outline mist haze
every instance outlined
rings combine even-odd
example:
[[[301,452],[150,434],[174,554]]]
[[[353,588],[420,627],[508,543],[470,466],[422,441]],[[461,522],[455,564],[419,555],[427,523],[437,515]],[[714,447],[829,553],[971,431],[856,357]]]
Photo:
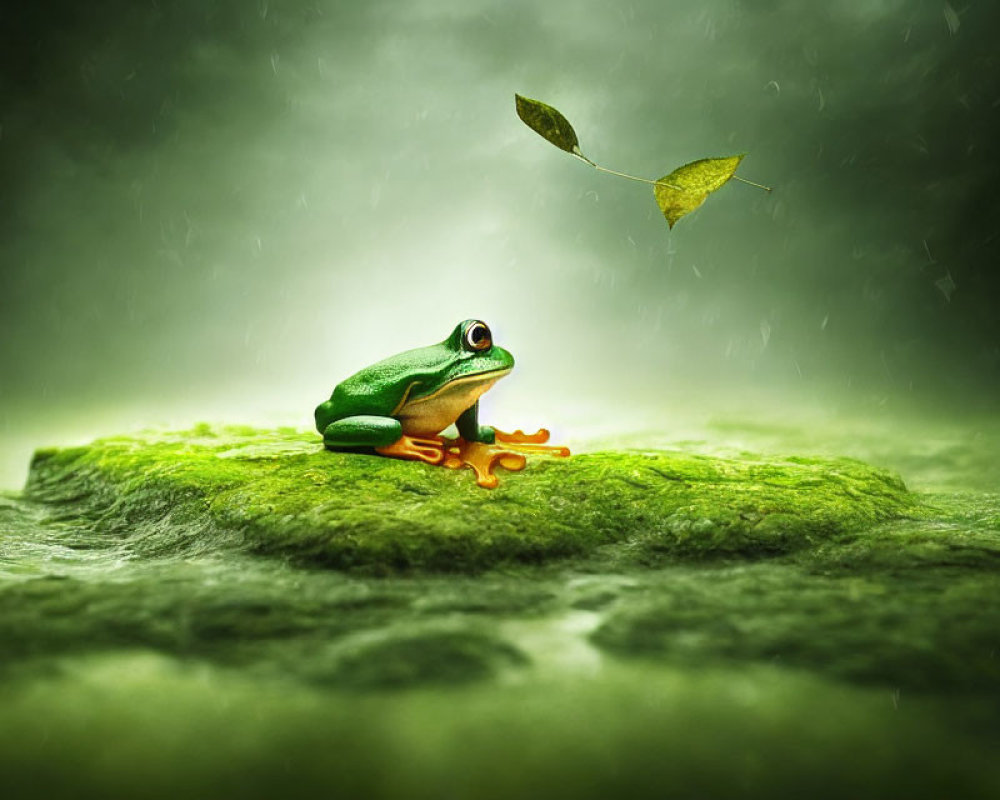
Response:
[[[24,7],[0,11],[0,451],[0,486],[19,485],[32,448],[150,425],[189,425],[202,420],[302,425],[339,380],[380,357],[442,340],[461,318],[482,317],[517,361],[515,372],[484,399],[488,422],[554,427],[565,438],[653,425],[669,431],[673,419],[706,407],[737,415],[756,408],[882,418],[916,410],[943,416],[996,412],[1000,367],[997,263],[1000,84],[995,38],[1000,12],[994,5],[861,0],[828,8],[789,2],[486,3],[98,2]],[[654,179],[695,158],[747,152],[738,174],[774,187],[771,194],[732,181],[670,232],[647,186],[598,173],[537,137],[514,114],[514,92],[551,103],[572,121],[586,154],[604,166]]]

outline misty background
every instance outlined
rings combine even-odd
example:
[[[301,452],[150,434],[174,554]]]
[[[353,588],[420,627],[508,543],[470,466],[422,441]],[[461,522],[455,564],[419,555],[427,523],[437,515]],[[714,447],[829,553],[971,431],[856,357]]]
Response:
[[[823,7],[783,0],[677,2],[285,2],[96,0],[3,7],[0,23],[0,487],[22,483],[32,448],[154,425],[186,426],[204,420],[311,426],[312,410],[341,378],[388,354],[442,340],[461,318],[482,317],[517,360],[516,372],[484,398],[484,420],[506,427],[550,426],[562,442],[642,428],[666,429],[691,414],[806,416],[889,421],[904,413],[956,419],[997,412],[1000,385],[999,160],[1000,60],[995,42],[1000,7],[985,0],[954,4],[908,0],[856,0]],[[598,173],[536,136],[514,114],[514,92],[553,104],[574,124],[584,152],[603,166],[654,179],[695,158],[747,152],[738,174],[774,187],[771,194],[732,181],[669,233],[648,186]]]

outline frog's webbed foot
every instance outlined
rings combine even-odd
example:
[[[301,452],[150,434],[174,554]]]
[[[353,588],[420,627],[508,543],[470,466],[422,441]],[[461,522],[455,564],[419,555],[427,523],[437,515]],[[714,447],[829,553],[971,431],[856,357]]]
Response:
[[[409,460],[420,460],[433,465],[440,465],[445,459],[444,441],[437,437],[424,437],[420,438],[403,435],[395,442],[389,445],[375,448],[376,452],[382,455],[392,457]]]
[[[560,446],[552,446],[544,444],[549,440],[550,434],[547,429],[541,428],[533,434],[526,434],[520,430],[510,433],[505,432],[495,429],[495,442],[507,445],[512,449],[522,452],[546,454],[558,457],[567,457],[571,454],[568,448]]]
[[[493,470],[501,466],[510,471],[522,471],[526,465],[526,459],[524,455],[488,444],[468,441],[461,438],[448,443],[446,456],[442,466],[452,469],[459,469],[465,466],[471,467],[475,473],[477,485],[486,488],[495,488],[499,481]]]
[[[543,429],[530,436],[518,431],[512,434],[496,431],[496,444],[473,442],[461,438],[454,440],[446,440],[445,447],[446,453],[443,466],[452,469],[459,469],[465,466],[471,467],[475,474],[477,485],[486,488],[495,488],[499,481],[494,472],[497,468],[502,467],[510,471],[522,471],[526,465],[525,453],[543,453],[564,458],[570,455],[568,448],[542,445],[549,439],[549,432]]]

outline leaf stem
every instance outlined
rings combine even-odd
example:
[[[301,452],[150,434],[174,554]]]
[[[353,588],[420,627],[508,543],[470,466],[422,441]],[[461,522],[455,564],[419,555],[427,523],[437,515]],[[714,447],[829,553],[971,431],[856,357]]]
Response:
[[[651,180],[631,175],[606,168],[599,165],[584,155],[580,152],[573,152],[572,154],[599,171],[628,179],[652,185],[659,185],[666,186],[672,189],[679,190],[681,188],[660,180]]]
[[[739,176],[734,174],[732,177],[737,180],[746,184],[754,186],[764,190],[770,193],[772,190],[772,188],[749,180],[743,178]]]

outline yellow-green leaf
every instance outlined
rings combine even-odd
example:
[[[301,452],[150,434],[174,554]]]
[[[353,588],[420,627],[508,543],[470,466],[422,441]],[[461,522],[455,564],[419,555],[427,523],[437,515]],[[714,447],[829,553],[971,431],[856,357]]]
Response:
[[[577,136],[573,128],[566,118],[556,109],[544,103],[515,94],[517,114],[525,124],[551,143],[563,150],[578,155],[582,155],[580,150]]]
[[[671,229],[680,218],[698,208],[705,200],[709,194],[720,188],[732,177],[744,156],[740,155],[721,158],[701,159],[682,166],[660,179],[654,186],[654,193],[657,202]]]

